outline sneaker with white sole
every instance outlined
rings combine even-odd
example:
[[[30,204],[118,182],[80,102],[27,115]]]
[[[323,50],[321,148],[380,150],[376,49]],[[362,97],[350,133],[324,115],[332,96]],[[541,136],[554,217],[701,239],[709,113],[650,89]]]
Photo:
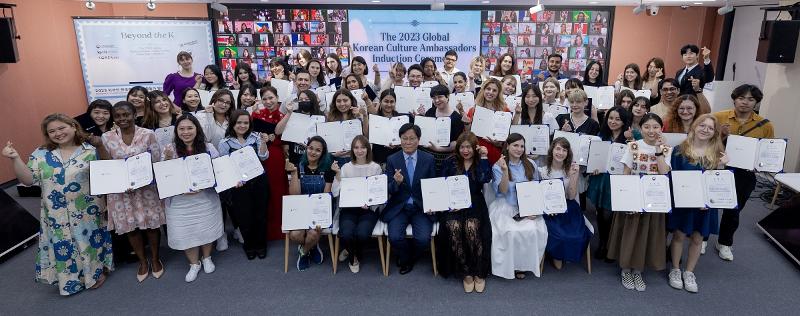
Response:
[[[360,270],[360,264],[358,260],[359,259],[354,258],[353,259],[349,264],[350,271],[353,273],[358,273]]]
[[[707,245],[707,241],[703,241],[702,244],[700,252],[701,255],[704,255],[706,252]]]
[[[684,288],[689,292],[693,293],[697,293],[698,291],[698,286],[696,282],[696,278],[694,273],[689,271],[684,271],[683,274],[684,284]]]
[[[213,273],[215,270],[215,266],[210,256],[209,257],[203,258],[202,261],[203,268],[205,273],[208,274]]]
[[[717,244],[716,249],[717,247],[719,257],[724,260],[728,261],[732,261],[733,259],[733,255],[732,250],[730,246],[728,246]]]
[[[347,249],[343,249],[340,253],[338,257],[338,261],[340,262],[344,262],[348,260],[349,256],[349,253]]]
[[[188,283],[189,282],[193,282],[197,277],[202,265],[203,264],[200,263],[196,264],[190,264],[190,269],[186,275],[184,280]]]
[[[634,271],[633,273],[632,271],[633,282],[637,291],[642,292],[646,290],[646,284],[643,279],[641,272],[638,272]]]
[[[303,254],[302,251],[298,251],[298,258],[296,263],[296,267],[298,271],[303,271],[309,268],[310,266],[310,255],[308,254]]]
[[[240,230],[239,228],[236,228],[233,233],[233,235],[234,239],[238,241],[240,244],[244,244],[244,240]]]
[[[310,250],[310,257],[311,261],[317,264],[322,264],[324,260],[324,255],[321,249],[318,244],[315,247]]]
[[[621,282],[623,286],[624,287],[629,290],[634,290],[635,286],[632,275],[630,270],[627,270],[623,269],[621,273]]]
[[[669,285],[674,288],[679,290],[684,288],[684,282],[681,276],[681,270],[679,269],[671,269],[669,275],[668,274],[669,280]]]
[[[222,233],[224,234],[216,241],[216,250],[221,252],[227,250],[229,246],[228,245],[228,241],[226,233]]]

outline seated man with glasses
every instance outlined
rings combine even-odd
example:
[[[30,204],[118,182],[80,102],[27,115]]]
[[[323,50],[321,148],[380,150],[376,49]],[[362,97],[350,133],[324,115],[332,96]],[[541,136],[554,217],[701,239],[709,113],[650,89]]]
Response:
[[[658,89],[660,97],[660,102],[650,108],[650,112],[658,115],[662,120],[666,118],[669,113],[671,113],[671,107],[678,95],[678,91],[679,87],[678,81],[672,78],[666,78],[659,83]]]

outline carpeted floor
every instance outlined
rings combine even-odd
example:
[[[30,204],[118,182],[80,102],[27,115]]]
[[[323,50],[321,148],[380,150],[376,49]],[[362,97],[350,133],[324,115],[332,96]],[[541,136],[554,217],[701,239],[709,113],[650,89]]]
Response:
[[[523,280],[488,279],[486,294],[464,294],[460,280],[433,277],[429,258],[422,260],[410,274],[401,276],[392,264],[389,277],[382,276],[376,247],[367,253],[359,274],[352,274],[344,263],[333,276],[329,258],[321,265],[302,272],[296,271],[292,255],[289,273],[283,274],[283,241],[271,243],[267,259],[248,261],[236,242],[228,251],[212,255],[218,269],[212,274],[201,274],[195,282],[188,284],[183,279],[189,265],[181,252],[170,250],[162,243],[166,273],[160,280],[150,278],[138,285],[135,278],[136,264],[118,266],[101,289],[86,291],[71,297],[60,297],[55,286],[33,283],[35,250],[30,248],[0,265],[0,315],[63,314],[169,315],[210,314],[256,314],[277,315],[322,314],[337,315],[346,313],[404,315],[458,314],[466,315],[597,314],[750,314],[787,315],[795,313],[799,307],[800,271],[775,248],[755,226],[755,222],[768,214],[769,210],[761,200],[753,197],[744,211],[734,250],[735,262],[724,262],[716,256],[713,236],[706,255],[702,256],[696,270],[700,291],[697,295],[669,287],[665,272],[646,272],[647,292],[640,293],[626,290],[620,285],[617,266],[594,260],[592,275],[587,274],[584,264],[568,264],[563,271],[556,271],[548,263],[541,278],[529,277]],[[20,203],[38,217],[38,198],[17,198],[16,191],[8,190]]]

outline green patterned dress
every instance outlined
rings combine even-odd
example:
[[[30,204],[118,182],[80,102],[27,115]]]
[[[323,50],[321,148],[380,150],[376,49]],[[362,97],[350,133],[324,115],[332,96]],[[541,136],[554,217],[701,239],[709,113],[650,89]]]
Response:
[[[99,198],[90,195],[89,178],[89,161],[96,160],[96,149],[86,142],[78,148],[65,163],[57,152],[39,148],[31,154],[28,165],[33,175],[34,183],[42,188],[40,223],[40,235],[36,257],[35,278],[37,282],[48,284],[57,284],[61,295],[71,295],[94,285],[101,275],[104,268],[113,269],[111,239],[103,215],[105,206]]]

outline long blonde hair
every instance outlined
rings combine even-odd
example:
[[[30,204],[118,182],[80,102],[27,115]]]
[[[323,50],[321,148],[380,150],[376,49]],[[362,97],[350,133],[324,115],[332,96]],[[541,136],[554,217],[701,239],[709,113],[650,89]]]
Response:
[[[502,85],[500,81],[494,78],[489,78],[488,80],[484,81],[480,91],[476,97],[475,103],[486,108],[490,109],[494,111],[504,111],[506,108],[505,100],[502,96]],[[489,104],[488,105],[484,95],[485,93],[485,88],[491,84],[495,85],[497,89],[497,95],[494,101]]]
[[[724,150],[719,122],[715,116],[711,114],[702,114],[694,120],[688,132],[688,136],[680,145],[680,154],[687,159],[690,163],[699,165],[706,169],[717,169],[721,154]],[[700,156],[695,155],[692,150],[694,141],[696,136],[694,131],[698,125],[708,119],[712,120],[714,123],[714,133],[708,144],[704,153]]]

